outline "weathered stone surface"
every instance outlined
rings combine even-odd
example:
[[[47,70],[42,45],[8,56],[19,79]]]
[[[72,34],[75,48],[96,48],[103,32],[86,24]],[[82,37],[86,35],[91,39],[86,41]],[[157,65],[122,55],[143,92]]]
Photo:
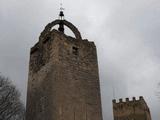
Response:
[[[89,42],[88,40],[82,40],[73,38],[66,35],[55,30],[51,30],[44,38],[40,38],[40,40],[31,50],[29,72],[28,88],[27,99],[27,105],[26,120],[102,120],[101,102],[98,68],[97,56],[96,47],[93,42]]]
[[[151,120],[151,117],[149,109],[145,101],[142,96],[138,99],[140,100],[136,100],[135,96],[134,98],[133,96],[133,100],[130,101],[129,98],[126,98],[126,101],[124,101],[121,99],[119,99],[119,102],[116,102],[116,100],[113,100],[113,110],[114,120]]]

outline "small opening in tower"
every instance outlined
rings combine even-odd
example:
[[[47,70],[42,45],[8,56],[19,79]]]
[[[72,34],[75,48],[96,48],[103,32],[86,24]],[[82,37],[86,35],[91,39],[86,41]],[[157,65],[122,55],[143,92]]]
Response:
[[[72,52],[74,55],[78,55],[78,48],[76,47],[72,47]]]

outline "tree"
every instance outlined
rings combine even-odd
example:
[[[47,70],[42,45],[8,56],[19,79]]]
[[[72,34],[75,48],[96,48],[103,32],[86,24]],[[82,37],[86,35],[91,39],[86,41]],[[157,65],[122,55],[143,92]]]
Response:
[[[0,120],[24,120],[24,115],[25,111],[24,106],[21,101],[20,98],[20,93],[8,78],[4,77],[1,74],[0,76]]]

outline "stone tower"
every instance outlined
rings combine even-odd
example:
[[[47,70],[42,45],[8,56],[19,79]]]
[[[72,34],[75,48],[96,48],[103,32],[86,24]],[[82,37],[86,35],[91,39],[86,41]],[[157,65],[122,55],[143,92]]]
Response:
[[[26,120],[102,120],[101,101],[99,80],[98,69],[97,55],[96,48],[94,42],[90,42],[86,39],[82,40],[81,35],[77,28],[71,23],[63,19],[63,10],[60,13],[59,19],[52,22],[47,25],[44,30],[41,34],[38,42],[31,49],[30,53],[29,74],[28,86],[27,99],[26,116]],[[68,36],[64,34],[64,26],[67,26],[75,34],[75,38]],[[53,27],[58,24],[59,26],[58,30],[53,29]]]
[[[135,97],[132,98],[134,99],[130,101],[129,98],[126,98],[126,100],[124,103],[122,99],[119,99],[119,102],[116,102],[116,100],[113,100],[113,110],[114,120],[151,120],[151,117],[149,109],[145,101],[142,96],[138,98],[140,99],[138,100],[137,101]]]

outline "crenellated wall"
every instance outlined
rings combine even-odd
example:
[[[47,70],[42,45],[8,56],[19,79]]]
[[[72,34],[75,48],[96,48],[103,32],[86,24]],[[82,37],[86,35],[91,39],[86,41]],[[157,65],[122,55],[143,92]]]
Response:
[[[137,100],[134,96],[131,100],[128,98],[127,97],[124,101],[122,98],[118,101],[114,100],[116,99],[112,100],[113,106],[113,112],[114,120],[133,120],[131,119],[138,120],[151,120],[150,112],[148,107],[143,97],[141,95]]]

